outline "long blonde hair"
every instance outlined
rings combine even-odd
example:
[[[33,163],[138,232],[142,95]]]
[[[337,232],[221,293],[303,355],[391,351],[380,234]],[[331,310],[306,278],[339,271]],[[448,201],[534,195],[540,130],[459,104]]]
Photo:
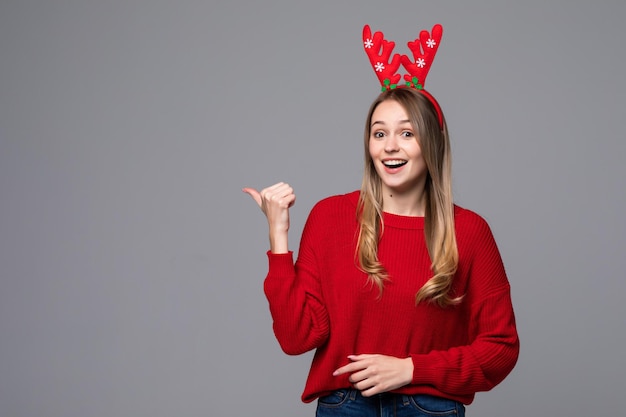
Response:
[[[377,285],[382,294],[385,280],[389,279],[385,268],[378,259],[378,243],[384,227],[382,219],[383,204],[381,180],[376,171],[369,153],[369,143],[371,132],[371,118],[378,105],[387,100],[395,100],[406,110],[422,152],[428,172],[425,187],[425,240],[430,258],[433,275],[416,294],[415,300],[416,304],[427,300],[443,307],[460,303],[462,297],[451,297],[452,282],[458,266],[458,251],[456,242],[454,222],[454,209],[452,193],[450,144],[445,119],[442,114],[443,128],[440,128],[436,111],[432,103],[420,92],[411,88],[398,88],[381,93],[371,105],[367,116],[364,136],[365,154],[365,166],[357,212],[360,225],[356,256],[360,268],[368,274],[369,280]]]

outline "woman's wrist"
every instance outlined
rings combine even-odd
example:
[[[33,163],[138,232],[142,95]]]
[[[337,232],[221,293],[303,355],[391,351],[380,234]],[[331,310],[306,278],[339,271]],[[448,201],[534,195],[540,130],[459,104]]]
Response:
[[[286,232],[282,233],[270,233],[269,237],[270,243],[270,251],[275,254],[283,254],[289,252],[288,245],[288,236]]]

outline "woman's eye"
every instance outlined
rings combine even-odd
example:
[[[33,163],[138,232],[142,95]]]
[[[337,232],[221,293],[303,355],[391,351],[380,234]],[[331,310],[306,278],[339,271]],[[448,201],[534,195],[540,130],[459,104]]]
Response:
[[[373,137],[376,138],[380,138],[384,137],[384,133],[382,132],[374,132]]]
[[[409,131],[404,131],[403,133],[402,131],[402,136],[407,137],[413,137],[413,132]]]

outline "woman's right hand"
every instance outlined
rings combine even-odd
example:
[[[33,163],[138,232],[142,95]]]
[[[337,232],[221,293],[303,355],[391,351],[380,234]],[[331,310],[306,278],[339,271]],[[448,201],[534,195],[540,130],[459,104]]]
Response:
[[[288,253],[287,234],[289,227],[289,208],[295,204],[296,197],[291,187],[287,183],[280,182],[260,191],[247,187],[242,190],[252,197],[265,215],[268,221],[270,238],[270,246],[273,253]]]

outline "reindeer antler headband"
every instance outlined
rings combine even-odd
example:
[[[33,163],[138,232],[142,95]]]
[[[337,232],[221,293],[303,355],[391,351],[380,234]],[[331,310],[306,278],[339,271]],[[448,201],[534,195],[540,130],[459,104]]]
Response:
[[[425,80],[437,52],[444,28],[440,24],[436,24],[432,29],[431,33],[425,30],[421,31],[419,37],[413,41],[408,41],[408,46],[413,54],[413,60],[405,55],[394,54],[391,58],[395,42],[385,40],[382,32],[376,32],[372,35],[369,25],[365,25],[363,29],[363,43],[365,51],[384,91],[397,88],[401,76],[397,73],[401,63],[408,73],[403,76],[407,87],[414,88],[422,93],[434,106],[438,115],[439,125],[443,130],[443,119],[440,106],[431,94],[424,90]]]

